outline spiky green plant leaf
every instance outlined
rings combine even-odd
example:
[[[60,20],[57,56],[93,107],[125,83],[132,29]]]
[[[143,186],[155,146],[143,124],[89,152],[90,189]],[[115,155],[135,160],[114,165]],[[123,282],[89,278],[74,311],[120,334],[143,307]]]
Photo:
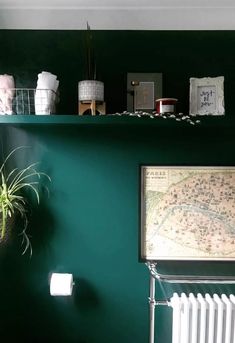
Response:
[[[23,253],[24,255],[28,249],[31,256],[32,252],[32,248],[29,236],[27,234],[27,227],[28,223],[27,214],[27,200],[22,192],[28,188],[32,193],[36,199],[39,205],[40,197],[38,187],[40,179],[42,176],[46,177],[50,181],[51,181],[50,177],[44,172],[37,171],[36,167],[39,163],[33,163],[21,169],[15,168],[7,173],[6,170],[6,165],[11,156],[19,150],[26,147],[21,146],[12,150],[7,156],[0,167],[0,215],[1,219],[0,234],[0,242],[4,240],[6,234],[6,230],[7,220],[13,217],[17,212],[23,220],[23,228],[21,232],[22,239]]]

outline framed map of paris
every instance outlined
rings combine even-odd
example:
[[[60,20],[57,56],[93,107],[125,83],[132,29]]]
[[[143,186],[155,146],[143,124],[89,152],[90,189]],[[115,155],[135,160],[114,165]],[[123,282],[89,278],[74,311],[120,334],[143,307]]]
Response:
[[[141,166],[141,219],[140,242],[140,254],[142,260],[235,260],[235,167],[231,166],[220,167],[216,166]]]

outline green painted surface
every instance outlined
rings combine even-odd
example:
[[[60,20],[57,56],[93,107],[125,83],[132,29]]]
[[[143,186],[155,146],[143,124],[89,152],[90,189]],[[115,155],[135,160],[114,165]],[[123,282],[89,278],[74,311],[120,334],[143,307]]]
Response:
[[[107,105],[107,113],[126,110],[126,72],[163,72],[163,97],[175,97],[179,99],[179,111],[188,112],[189,81],[190,77],[218,76],[223,75],[225,79],[225,98],[226,112],[230,115],[234,104],[229,100],[233,98],[235,68],[234,64],[235,46],[235,35],[233,31],[141,31],[93,31],[93,38],[97,68],[97,78],[105,82],[105,98]],[[15,76],[17,87],[35,87],[38,73],[45,70],[55,73],[60,81],[60,104],[57,111],[61,114],[70,114],[77,113],[77,82],[85,78],[84,31],[46,31],[0,30],[0,40],[2,52],[0,62],[0,73],[9,73]]]
[[[148,269],[138,259],[139,203],[139,164],[144,163],[171,164],[234,164],[235,139],[234,134],[234,109],[233,96],[234,88],[235,32],[95,32],[98,57],[97,66],[106,85],[107,102],[111,113],[125,109],[125,77],[127,71],[164,72],[164,96],[174,96],[180,98],[182,110],[187,111],[188,101],[188,80],[190,76],[225,76],[225,95],[226,117],[216,121],[216,125],[192,127],[170,122],[166,125],[140,125],[135,123],[126,125],[101,124],[95,119],[96,124],[74,125],[74,117],[70,124],[53,125],[50,118],[41,125],[19,123],[5,124],[1,127],[1,140],[4,151],[19,145],[27,145],[31,147],[21,160],[40,161],[41,168],[52,177],[49,200],[44,192],[40,206],[33,211],[30,222],[33,248],[33,258],[20,257],[20,250],[15,246],[1,250],[0,267],[1,278],[0,289],[2,296],[0,316],[0,333],[3,341],[46,342],[112,343],[148,342]],[[0,72],[17,74],[17,82],[33,84],[37,73],[45,69],[57,74],[61,82],[61,98],[60,113],[75,113],[77,101],[77,82],[82,74],[81,33],[73,31],[0,31],[0,40],[6,52],[0,59]],[[53,271],[73,273],[76,279],[75,293],[72,298],[63,299],[49,297],[48,275]],[[182,270],[235,273],[234,263],[205,263],[175,263],[168,263],[167,268],[172,271]],[[156,343],[170,343],[171,310],[167,308],[157,308],[156,321]],[[228,287],[201,287],[201,291],[228,291]],[[164,290],[157,286],[159,298],[172,293],[173,289]],[[177,291],[189,288],[176,286]]]

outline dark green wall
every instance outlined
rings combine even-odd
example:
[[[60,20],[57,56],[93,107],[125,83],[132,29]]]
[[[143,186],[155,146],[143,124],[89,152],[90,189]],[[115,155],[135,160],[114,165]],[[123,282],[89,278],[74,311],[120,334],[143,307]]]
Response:
[[[20,126],[8,125],[1,127],[1,140],[5,152],[18,145],[30,145],[31,149],[24,155],[24,159],[41,162],[40,167],[51,176],[50,197],[43,193],[41,204],[31,215],[30,232],[32,236],[33,254],[31,260],[26,256],[20,257],[20,250],[14,246],[1,250],[0,269],[1,276],[0,289],[2,296],[0,311],[0,334],[3,341],[46,342],[113,343],[148,342],[148,272],[146,266],[138,261],[139,203],[139,164],[144,163],[171,164],[234,164],[235,137],[234,124],[235,32],[124,32],[100,31],[94,33],[97,55],[97,65],[101,79],[105,81],[106,99],[110,112],[124,110],[126,105],[126,73],[130,71],[149,72],[162,72],[164,77],[164,96],[179,97],[181,109],[186,112],[188,108],[189,77],[225,75],[225,96],[226,116],[207,125],[193,127],[170,121],[163,127],[155,125],[134,126],[69,126],[38,125]],[[77,102],[77,83],[83,76],[82,32],[68,31],[0,31],[0,39],[2,50],[0,61],[0,73],[10,73],[16,76],[17,86],[35,86],[38,71],[47,70],[57,74],[61,82],[61,96],[60,113],[71,114],[76,112]],[[48,277],[52,271],[63,272],[72,272],[77,280],[73,297],[68,299],[52,298],[49,294]],[[233,264],[168,263],[167,267],[174,271],[180,270],[235,272]],[[171,310],[167,308],[157,308],[157,343],[170,343]],[[227,291],[222,287],[207,288],[202,291]],[[163,297],[162,287],[157,287],[159,299]],[[176,287],[179,291],[184,288]]]
[[[223,75],[225,79],[225,102],[227,114],[231,114],[233,107],[232,101],[235,78],[235,66],[234,62],[235,50],[235,33],[230,31],[200,31],[111,31],[93,31],[93,41],[96,58],[97,70],[97,78],[103,80],[105,84],[105,97],[107,104],[107,112],[111,113],[126,110],[126,72],[161,72],[163,76],[163,97],[175,97],[179,99],[179,111],[188,112],[189,77],[219,76]],[[0,73],[10,73],[16,77],[16,87],[36,87],[37,74],[43,70],[55,73],[60,81],[60,89],[61,99],[58,112],[64,114],[70,114],[77,113],[77,83],[86,77],[85,68],[84,31],[48,31],[0,30],[1,55],[0,62]]]

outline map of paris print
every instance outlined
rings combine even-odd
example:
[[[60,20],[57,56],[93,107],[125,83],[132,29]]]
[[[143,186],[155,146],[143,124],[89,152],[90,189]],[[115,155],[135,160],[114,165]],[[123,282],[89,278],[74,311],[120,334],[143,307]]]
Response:
[[[141,258],[145,260],[235,260],[235,167],[218,167],[214,166],[208,167],[186,167],[148,166],[141,166]]]

